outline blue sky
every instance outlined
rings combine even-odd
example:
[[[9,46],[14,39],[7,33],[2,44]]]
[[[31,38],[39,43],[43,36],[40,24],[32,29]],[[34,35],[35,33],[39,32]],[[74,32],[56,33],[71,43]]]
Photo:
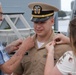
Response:
[[[74,0],[61,0],[61,10],[67,11],[71,11],[71,2]]]

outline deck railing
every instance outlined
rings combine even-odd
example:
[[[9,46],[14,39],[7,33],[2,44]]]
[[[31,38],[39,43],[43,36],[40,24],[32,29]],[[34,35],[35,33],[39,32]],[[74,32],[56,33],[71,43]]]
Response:
[[[15,40],[19,39],[18,38],[17,36],[12,29],[8,29],[10,30],[0,30],[0,41],[2,42],[6,42],[8,44]],[[32,28],[30,29],[31,28],[27,28],[23,29],[18,29],[19,32],[23,38],[25,38],[32,35],[33,33],[34,35],[34,32]]]

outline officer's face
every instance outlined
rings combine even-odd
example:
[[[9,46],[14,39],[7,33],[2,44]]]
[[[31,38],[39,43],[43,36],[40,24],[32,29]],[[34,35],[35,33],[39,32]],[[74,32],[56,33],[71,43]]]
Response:
[[[40,36],[47,36],[50,32],[52,28],[53,23],[54,25],[54,21],[53,17],[47,20],[48,21],[40,22],[34,22],[34,29],[37,35]]]

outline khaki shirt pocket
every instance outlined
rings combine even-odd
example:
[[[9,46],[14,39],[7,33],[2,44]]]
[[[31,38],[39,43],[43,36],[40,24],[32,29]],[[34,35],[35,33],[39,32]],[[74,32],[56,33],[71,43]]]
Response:
[[[39,66],[38,64],[36,69],[38,69],[36,71],[37,75],[43,75],[44,74],[44,70],[46,61],[45,58],[42,58],[39,62]]]
[[[45,65],[46,61],[46,59],[44,57],[40,62],[41,64]]]
[[[25,69],[29,68],[30,64],[31,64],[31,60],[29,56],[25,56],[22,61],[22,65],[24,69],[27,68]]]

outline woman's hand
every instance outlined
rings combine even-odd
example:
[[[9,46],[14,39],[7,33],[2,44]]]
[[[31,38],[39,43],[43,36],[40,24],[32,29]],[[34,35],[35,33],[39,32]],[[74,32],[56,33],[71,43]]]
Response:
[[[47,49],[48,53],[53,53],[54,55],[54,51],[55,41],[53,41],[49,43],[44,47]]]
[[[70,41],[69,37],[66,36],[62,34],[57,34],[54,38],[53,40],[56,41],[56,44],[65,44],[65,43],[69,44],[70,42]]]
[[[25,51],[31,49],[33,46],[34,48],[34,42],[33,37],[28,37],[24,39],[20,47],[21,50],[23,48]]]
[[[9,53],[14,52],[12,51],[18,50],[23,41],[22,39],[17,39],[19,40],[14,41],[6,46],[5,50]]]

